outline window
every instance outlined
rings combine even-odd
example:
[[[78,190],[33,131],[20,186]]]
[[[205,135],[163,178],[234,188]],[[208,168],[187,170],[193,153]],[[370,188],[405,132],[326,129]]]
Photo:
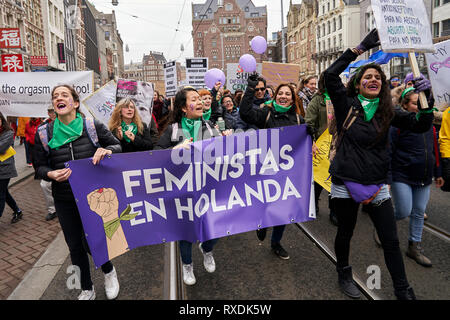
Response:
[[[339,30],[342,29],[342,16],[340,15],[338,19],[338,28]]]
[[[249,7],[245,7],[245,12],[249,12]]]
[[[439,22],[435,23],[433,25],[433,37],[439,37],[440,35],[440,33]]]
[[[105,40],[110,40],[110,32],[109,31],[105,31]]]
[[[337,19],[333,18],[333,22],[332,31],[335,32],[336,30],[336,20]]]
[[[225,10],[228,11],[232,11],[233,9],[233,4],[231,3],[227,3],[225,6]]]
[[[257,12],[255,13],[251,13],[251,17],[259,17],[259,13]]]
[[[450,35],[450,19],[448,19],[443,21],[442,22],[442,35],[440,36],[446,36]]]

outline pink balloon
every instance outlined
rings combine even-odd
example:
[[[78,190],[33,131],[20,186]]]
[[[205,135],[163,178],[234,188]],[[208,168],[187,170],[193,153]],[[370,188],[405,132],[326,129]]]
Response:
[[[256,68],[257,64],[255,59],[252,55],[248,54],[242,55],[239,61],[239,64],[245,72],[251,73],[256,71]]]
[[[222,70],[215,68],[208,70],[205,74],[204,78],[206,86],[210,89],[214,87],[216,83],[220,81],[223,87],[223,84],[224,86],[226,80],[225,75]]]
[[[263,54],[267,49],[267,42],[265,38],[261,36],[255,36],[251,41],[251,47],[254,52],[258,54]]]

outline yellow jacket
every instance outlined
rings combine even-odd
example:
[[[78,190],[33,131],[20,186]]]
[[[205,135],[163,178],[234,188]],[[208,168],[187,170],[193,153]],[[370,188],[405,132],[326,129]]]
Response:
[[[442,158],[450,158],[450,107],[443,112],[441,127],[439,134],[439,143],[441,155]]]

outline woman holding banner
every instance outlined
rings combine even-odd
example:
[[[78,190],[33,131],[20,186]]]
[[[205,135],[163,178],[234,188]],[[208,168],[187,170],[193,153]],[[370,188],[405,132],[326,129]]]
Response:
[[[253,101],[255,94],[255,89],[258,84],[258,74],[254,73],[248,79],[248,85],[241,102],[239,112],[242,120],[251,125],[255,125],[258,129],[273,128],[277,128],[287,126],[305,124],[304,117],[305,113],[301,102],[297,97],[295,90],[290,84],[280,84],[275,91],[274,95],[275,99],[269,102],[263,108],[253,108]],[[280,258],[286,260],[290,258],[286,250],[282,247],[280,243],[285,229],[285,225],[280,225],[273,228],[271,243],[271,247],[274,253]],[[256,230],[258,240],[263,241],[266,236],[267,228]]]
[[[178,91],[175,97],[174,108],[168,126],[161,136],[159,141],[155,149],[168,149],[189,148],[189,145],[193,142],[222,135],[215,129],[211,123],[203,118],[203,102],[197,90],[191,87],[187,87]],[[193,271],[192,252],[192,243],[181,239],[179,242],[183,267],[183,280],[186,285],[195,285],[196,279]],[[203,255],[204,259],[203,263],[206,271],[210,273],[214,272],[216,267],[212,251],[214,246],[217,242],[217,239],[212,239],[199,244],[199,248]]]
[[[420,245],[421,243],[424,221],[424,214],[430,195],[430,191],[433,175],[435,175],[436,187],[441,188],[444,183],[440,162],[439,147],[438,147],[436,130],[433,125],[427,132],[421,133],[415,133],[408,130],[402,130],[392,127],[390,131],[391,143],[391,166],[392,178],[391,189],[395,210],[394,209],[396,219],[399,220],[409,217],[409,230],[408,247],[406,255],[421,265],[427,267],[431,267],[432,263],[423,253]],[[401,107],[408,112],[418,113],[417,105],[419,96],[415,91],[414,86],[404,90],[400,99]]]
[[[339,284],[344,293],[353,298],[360,298],[360,293],[352,278],[352,271],[349,261],[350,243],[356,223],[359,203],[368,204],[369,214],[382,244],[386,264],[392,278],[396,297],[402,300],[415,299],[415,295],[407,280],[398,238],[393,207],[387,184],[389,167],[388,138],[390,126],[419,133],[429,130],[433,120],[432,109],[422,109],[419,104],[419,114],[405,112],[401,110],[394,110],[389,88],[389,82],[378,64],[370,64],[362,66],[349,81],[346,89],[339,76],[353,60],[366,51],[379,45],[378,31],[374,28],[357,47],[346,51],[325,72],[325,83],[334,107],[338,136],[336,154],[330,166],[330,172],[332,176],[331,194],[334,208],[339,222],[335,243],[335,250],[337,258],[337,268]],[[417,79],[414,86],[418,92],[429,88],[429,81]]]
[[[69,248],[72,264],[79,268],[82,293],[78,296],[78,300],[93,300],[96,296],[90,273],[88,252],[90,252],[84,234],[83,226],[73,194],[68,179],[72,173],[71,169],[64,166],[66,162],[78,159],[91,158],[95,166],[107,155],[121,151],[120,143],[102,123],[91,119],[85,119],[79,111],[80,100],[76,91],[70,85],[59,85],[53,89],[51,94],[52,104],[57,115],[55,121],[40,127],[35,137],[34,161],[35,169],[35,179],[43,179],[47,181],[52,181],[52,192],[59,221],[67,244]],[[120,291],[116,271],[111,262],[109,261],[100,267],[105,275],[105,291],[108,299],[115,299]],[[93,139],[94,135],[99,139]]]
[[[119,101],[116,106],[111,115],[108,126],[110,131],[119,139],[122,148],[122,152],[134,152],[150,150],[154,147],[153,146],[149,127],[143,122],[139,114],[136,110],[135,102],[130,98],[126,98]]]

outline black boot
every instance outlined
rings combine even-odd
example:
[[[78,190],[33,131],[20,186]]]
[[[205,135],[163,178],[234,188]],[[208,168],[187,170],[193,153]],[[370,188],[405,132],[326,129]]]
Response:
[[[19,212],[14,212],[13,215],[13,217],[11,221],[12,224],[18,222],[21,218],[22,220],[22,215],[23,215],[22,211],[17,211]]]
[[[257,237],[260,241],[264,241],[265,237],[266,237],[267,229],[268,228],[264,228],[260,229],[257,229],[256,231]]]
[[[359,299],[360,297],[360,292],[359,290],[355,284],[352,277],[352,270],[351,266],[347,266],[343,268],[337,268],[339,285],[342,291],[348,296],[354,299]]]
[[[407,289],[401,290],[395,290],[395,296],[396,296],[398,300],[417,300],[414,291],[412,287],[408,287]]]

